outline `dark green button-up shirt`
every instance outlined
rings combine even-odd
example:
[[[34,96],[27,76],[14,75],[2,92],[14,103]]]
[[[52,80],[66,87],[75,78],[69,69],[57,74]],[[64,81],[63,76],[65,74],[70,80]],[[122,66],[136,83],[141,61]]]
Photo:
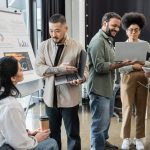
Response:
[[[110,65],[114,60],[114,47],[112,41],[112,39],[108,36],[100,29],[98,33],[93,37],[90,43],[88,48],[89,66],[89,77],[87,85],[88,92],[89,94],[92,92],[98,95],[99,95],[110,98],[112,97],[113,90],[114,76],[114,70],[112,71],[109,70],[110,66]]]

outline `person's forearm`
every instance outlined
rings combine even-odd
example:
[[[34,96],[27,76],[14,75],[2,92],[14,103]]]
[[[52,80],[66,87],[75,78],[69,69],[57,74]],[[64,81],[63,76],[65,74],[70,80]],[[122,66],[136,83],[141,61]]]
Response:
[[[125,65],[121,63],[114,63],[110,65],[110,70],[112,70],[123,67]]]
[[[45,75],[55,74],[59,74],[64,72],[64,69],[60,67],[50,67],[45,71]]]
[[[128,65],[130,66],[126,66],[119,68],[119,72],[122,74],[126,74],[132,72],[133,70],[133,69],[132,65]]]

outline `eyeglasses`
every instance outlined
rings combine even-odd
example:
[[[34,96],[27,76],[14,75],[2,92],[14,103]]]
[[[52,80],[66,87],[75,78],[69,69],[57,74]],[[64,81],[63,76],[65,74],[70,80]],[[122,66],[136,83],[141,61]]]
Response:
[[[131,33],[134,31],[136,33],[140,31],[140,29],[139,28],[131,29],[133,28],[128,28],[127,31],[129,31]]]

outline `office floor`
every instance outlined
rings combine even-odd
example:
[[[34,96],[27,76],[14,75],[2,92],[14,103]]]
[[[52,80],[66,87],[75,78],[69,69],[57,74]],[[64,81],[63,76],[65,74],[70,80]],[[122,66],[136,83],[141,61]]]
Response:
[[[81,138],[82,150],[90,150],[90,132],[91,116],[90,114],[88,105],[85,105],[81,106],[79,111],[80,125],[80,132]],[[45,108],[43,104],[38,104],[33,107],[34,108],[29,109],[28,114],[26,120],[27,128],[32,130],[38,128],[39,126],[39,117],[40,115],[44,115],[44,108]],[[112,120],[110,128],[110,132],[109,134],[110,136],[109,141],[119,147],[121,147],[122,140],[121,139],[119,135],[120,133],[121,123],[115,118],[117,117],[113,117]],[[143,139],[145,146],[145,150],[150,150],[150,119],[146,120],[146,138]],[[66,135],[64,127],[64,125],[62,125],[62,150],[67,150],[66,143]],[[133,116],[132,121],[132,131],[131,135],[133,139],[134,138],[135,128],[135,119]],[[130,150],[135,150],[135,146],[133,145],[132,145]]]

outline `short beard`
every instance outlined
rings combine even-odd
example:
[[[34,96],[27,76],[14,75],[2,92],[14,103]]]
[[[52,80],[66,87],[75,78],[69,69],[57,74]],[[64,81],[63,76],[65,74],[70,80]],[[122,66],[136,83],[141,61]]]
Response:
[[[113,35],[112,37],[111,30],[109,28],[109,26],[107,24],[105,33],[109,36],[113,38],[115,37]]]

